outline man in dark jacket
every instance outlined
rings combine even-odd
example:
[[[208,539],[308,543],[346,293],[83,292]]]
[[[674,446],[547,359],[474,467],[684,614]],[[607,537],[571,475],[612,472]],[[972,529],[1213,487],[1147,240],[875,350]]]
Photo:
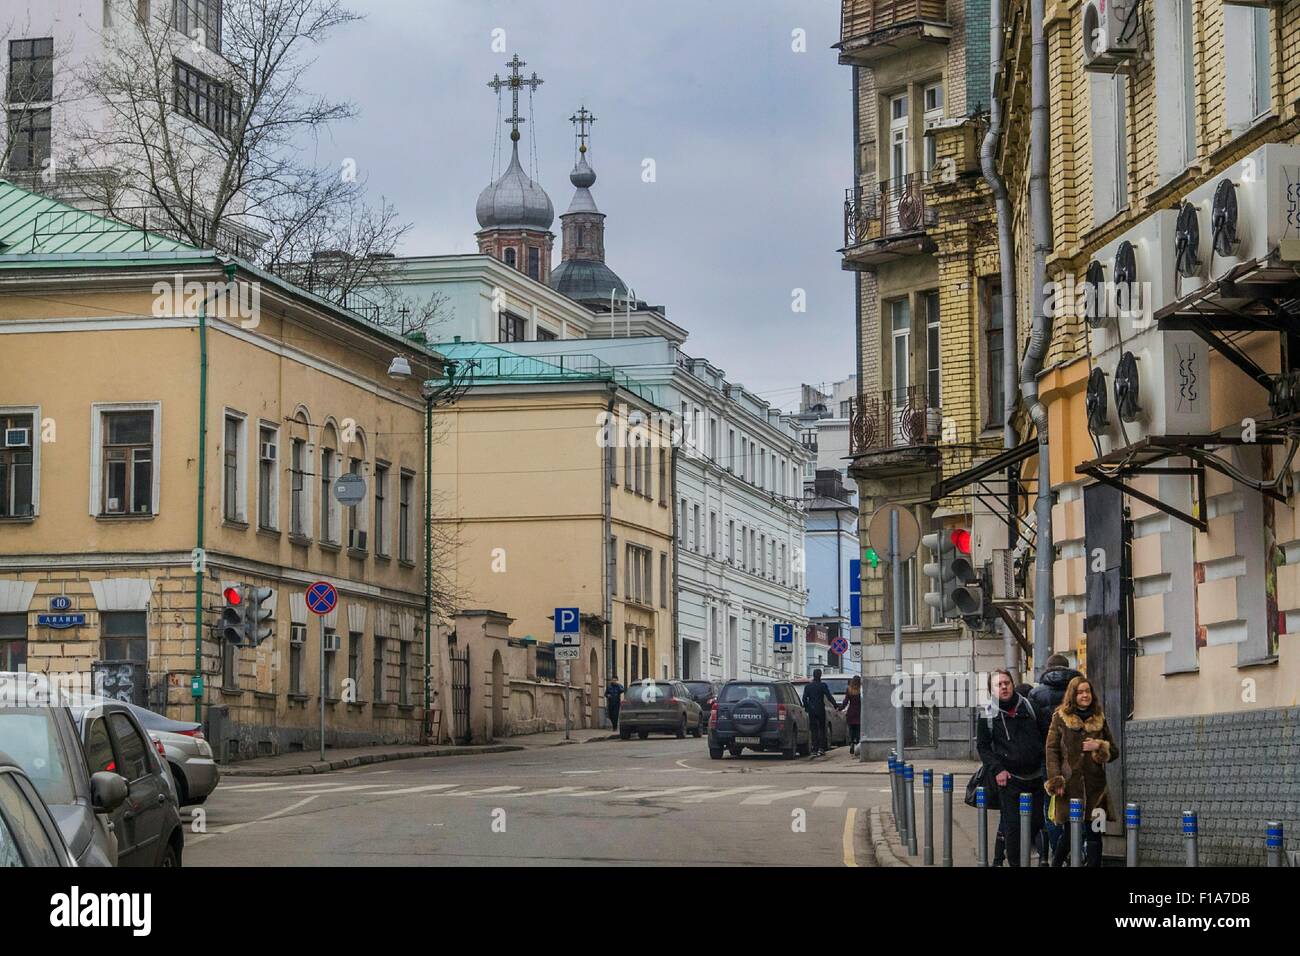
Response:
[[[1035,842],[1043,824],[1044,782],[1043,772],[1045,728],[1030,702],[1017,689],[1012,675],[1007,670],[996,670],[992,676],[993,699],[988,713],[977,721],[977,748],[989,778],[996,784],[1001,816],[999,826],[1004,835],[1008,865],[1020,866],[1020,849],[1019,798],[1021,793],[1030,793],[1032,802],[1030,838]]]
[[[805,687],[802,697],[803,705],[808,714],[811,727],[812,747],[811,757],[824,756],[828,745],[826,731],[826,704],[829,700],[831,707],[836,707],[837,703],[831,691],[821,680],[821,669],[814,669],[811,682]]]
[[[615,676],[608,681],[605,693],[607,705],[607,712],[614,730],[618,729],[619,712],[621,705],[621,699],[625,689]]]
[[[1038,685],[1034,687],[1029,696],[1030,703],[1039,715],[1046,715],[1047,724],[1050,729],[1051,717],[1062,701],[1070,681],[1083,675],[1070,667],[1068,658],[1061,654],[1053,654],[1046,660],[1046,668]],[[1066,829],[1057,825],[1050,817],[1045,815],[1045,830],[1048,843],[1048,856],[1052,858]]]

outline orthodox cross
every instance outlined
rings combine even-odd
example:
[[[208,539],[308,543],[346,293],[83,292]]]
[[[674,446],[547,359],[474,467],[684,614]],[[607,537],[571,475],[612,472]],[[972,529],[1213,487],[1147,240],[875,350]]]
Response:
[[[526,86],[534,90],[544,82],[535,72],[527,79],[523,78],[519,69],[527,64],[516,53],[506,65],[512,69],[511,74],[504,81],[497,73],[487,85],[499,94],[502,88],[508,87],[512,94],[512,115],[505,122],[512,126],[511,140],[516,142],[520,139],[519,124],[526,121],[519,116],[519,95],[522,88]]]
[[[584,154],[588,149],[586,142],[590,135],[588,129],[597,119],[594,115],[587,111],[584,104],[574,115],[570,117],[570,122],[575,124],[578,130],[578,138],[580,143],[579,151]]]

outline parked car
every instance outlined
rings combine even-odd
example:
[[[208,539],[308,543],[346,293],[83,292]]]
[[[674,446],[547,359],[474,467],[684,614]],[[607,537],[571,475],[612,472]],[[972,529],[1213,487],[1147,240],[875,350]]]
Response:
[[[27,774],[12,758],[0,751],[0,868],[31,866],[54,867],[71,867],[76,865],[57,823]]]
[[[847,719],[843,711],[832,708],[828,704],[826,708],[827,742],[831,747],[847,745],[848,739]],[[836,699],[837,704],[842,703],[844,695],[847,691],[847,678],[824,678],[823,681]],[[797,678],[792,682],[802,701],[804,690],[812,680],[805,678]]]
[[[86,761],[75,720],[67,706],[0,707],[0,748],[26,773],[58,824],[62,836],[78,866],[116,866],[119,858],[119,841],[113,815],[120,813],[129,792],[124,779],[115,772],[91,772]]]
[[[680,681],[647,679],[632,682],[625,691],[619,715],[619,732],[621,739],[628,740],[634,731],[642,741],[652,732],[671,733],[682,739],[689,733],[699,738],[702,734],[705,726],[702,710],[689,691]]]
[[[733,757],[738,757],[746,748],[758,751],[779,751],[785,759],[793,759],[797,753],[807,755],[811,750],[811,732],[809,720],[798,693],[790,681],[732,680],[721,688],[709,719],[708,746],[711,759],[722,759],[724,747]]]
[[[118,865],[176,867],[182,864],[184,838],[179,809],[178,785],[174,783],[166,761],[134,715],[129,704],[114,700],[95,699],[76,702],[69,708],[81,741],[87,767],[91,773],[113,772],[127,783],[127,797],[111,816],[119,844]]]
[[[216,788],[220,779],[220,773],[210,746],[204,737],[202,724],[172,719],[135,705],[127,704],[143,728],[162,745],[164,756],[176,785],[179,806],[202,804]]]
[[[702,730],[707,730],[707,721],[714,702],[721,687],[721,682],[689,679],[681,682],[702,710],[701,717]]]

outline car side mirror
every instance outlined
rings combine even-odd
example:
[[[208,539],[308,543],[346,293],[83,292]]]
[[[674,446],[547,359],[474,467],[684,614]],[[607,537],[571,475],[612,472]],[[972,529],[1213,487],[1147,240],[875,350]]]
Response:
[[[111,813],[121,806],[128,796],[128,788],[125,780],[118,774],[108,771],[95,772],[91,777],[91,792],[93,809],[97,813]]]

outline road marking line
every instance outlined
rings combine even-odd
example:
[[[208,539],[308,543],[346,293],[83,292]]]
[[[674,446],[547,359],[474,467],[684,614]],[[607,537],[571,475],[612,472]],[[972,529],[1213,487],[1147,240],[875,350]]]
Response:
[[[746,798],[741,801],[742,805],[769,805],[775,801],[813,793],[812,787],[798,789],[767,794],[757,794]]]
[[[653,797],[660,797],[695,790],[704,790],[709,788],[703,786],[696,785],[694,786],[688,786],[646,791],[635,791],[628,793],[621,794],[617,799],[643,799]]]
[[[856,858],[854,847],[855,841],[855,833],[856,807],[848,807],[842,841],[844,865],[848,867],[857,867]]]
[[[816,808],[824,807],[835,808],[842,806],[847,797],[847,792],[839,791],[841,792],[825,792],[818,795],[813,805]]]
[[[381,789],[390,785],[384,784],[358,785],[317,785],[293,787],[291,793],[311,793],[322,795],[357,791],[371,789]]]
[[[604,772],[601,770],[571,770],[561,772],[562,775],[598,774]],[[638,768],[628,768],[631,769],[640,769]]]
[[[559,787],[509,794],[510,797],[533,797],[547,795],[556,795],[563,794],[567,795],[580,790],[581,788],[569,786],[567,787]]]
[[[697,794],[682,798],[684,802],[691,803],[695,803],[740,793],[758,790],[770,789],[771,785],[751,785],[729,788],[706,794]]]
[[[453,791],[448,793],[440,794],[446,796],[473,796],[494,794],[523,789],[521,786],[506,785],[463,791]]]
[[[382,796],[417,793],[451,789],[460,785],[456,784],[437,784],[435,785],[428,785],[416,786],[387,791]]]
[[[198,835],[186,841],[190,845],[194,844],[216,835],[231,833],[249,826],[284,815],[316,799],[315,795],[305,798],[290,805],[253,820],[227,826],[221,829]]]

